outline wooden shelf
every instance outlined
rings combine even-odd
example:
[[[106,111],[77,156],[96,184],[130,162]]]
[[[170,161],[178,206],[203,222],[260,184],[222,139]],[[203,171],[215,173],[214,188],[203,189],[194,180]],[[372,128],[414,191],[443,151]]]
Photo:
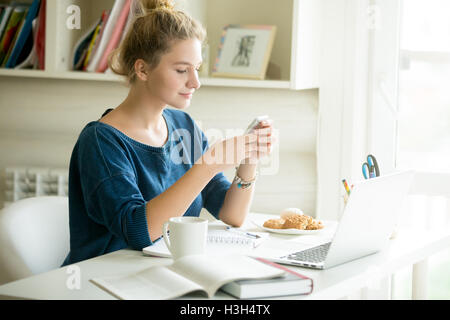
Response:
[[[54,79],[75,80],[96,81],[119,82],[124,82],[124,78],[120,76],[113,74],[92,73],[72,71],[60,72],[51,72],[39,70],[26,70],[4,69],[0,69],[0,77],[18,77],[33,78]],[[290,89],[290,81],[272,80],[251,80],[222,78],[206,78],[204,77],[200,79],[202,86],[234,87],[261,88],[284,89]]]
[[[17,77],[39,78],[50,79],[80,80],[103,81],[120,82],[122,81],[122,77],[116,75],[108,74],[93,73],[81,72],[70,71],[62,72],[53,72],[38,70],[26,70],[4,69],[0,69],[0,76]]]
[[[200,82],[201,82],[203,86],[212,86],[235,87],[240,87],[261,88],[284,89],[290,89],[290,81],[274,80],[247,80],[241,79],[219,78],[212,77],[210,78],[200,78]]]

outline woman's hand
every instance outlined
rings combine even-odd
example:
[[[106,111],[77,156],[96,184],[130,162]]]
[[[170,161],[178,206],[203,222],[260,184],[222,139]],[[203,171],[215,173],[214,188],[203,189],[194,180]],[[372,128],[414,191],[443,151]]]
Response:
[[[275,142],[272,132],[273,131],[272,122],[266,120],[258,125],[253,131],[248,134],[240,136],[236,136],[232,138],[220,141],[211,146],[204,154],[202,157],[202,161],[211,167],[216,172],[226,171],[227,169],[234,168],[242,164],[256,164],[262,158],[268,155],[272,152],[272,147]]]
[[[252,152],[249,157],[245,158],[242,164],[256,164],[262,158],[271,154],[273,150],[273,146],[276,142],[276,139],[273,133],[273,120],[266,120],[260,123],[259,123],[257,127],[252,131],[257,137],[257,152]]]

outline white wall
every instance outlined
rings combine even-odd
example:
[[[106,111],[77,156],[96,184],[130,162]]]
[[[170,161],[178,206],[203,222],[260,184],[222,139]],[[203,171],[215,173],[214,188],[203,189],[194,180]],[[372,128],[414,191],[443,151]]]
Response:
[[[204,132],[212,128],[221,129],[225,137],[226,130],[245,128],[256,115],[267,114],[275,121],[274,126],[280,130],[279,155],[279,172],[273,176],[261,175],[257,184],[251,211],[277,213],[285,207],[300,207],[307,213],[314,215],[316,194],[316,158],[315,154],[318,104],[318,90],[297,91],[270,89],[203,87],[196,93],[191,106],[186,110],[195,120],[200,121]],[[78,135],[84,125],[93,120],[97,120],[107,108],[117,106],[127,95],[129,89],[118,83],[104,82],[0,77],[0,205],[4,201],[4,169],[9,166],[38,166],[67,168],[72,150]],[[231,181],[235,175],[232,170],[224,173]]]

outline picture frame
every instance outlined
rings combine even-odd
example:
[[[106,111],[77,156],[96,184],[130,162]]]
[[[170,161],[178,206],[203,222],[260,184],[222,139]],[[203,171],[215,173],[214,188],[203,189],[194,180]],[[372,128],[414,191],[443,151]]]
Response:
[[[211,76],[218,77],[244,78],[249,79],[264,80],[273,46],[276,33],[276,26],[272,25],[235,25],[231,24],[224,27],[219,46],[217,55]]]

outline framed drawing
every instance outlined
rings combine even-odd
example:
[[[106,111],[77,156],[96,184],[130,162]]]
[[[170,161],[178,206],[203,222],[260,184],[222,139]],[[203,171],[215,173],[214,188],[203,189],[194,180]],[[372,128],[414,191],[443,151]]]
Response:
[[[276,30],[276,26],[266,25],[227,25],[223,31],[219,47],[218,53],[212,73],[212,77],[226,77],[256,79],[263,80],[265,76],[274,41]]]

